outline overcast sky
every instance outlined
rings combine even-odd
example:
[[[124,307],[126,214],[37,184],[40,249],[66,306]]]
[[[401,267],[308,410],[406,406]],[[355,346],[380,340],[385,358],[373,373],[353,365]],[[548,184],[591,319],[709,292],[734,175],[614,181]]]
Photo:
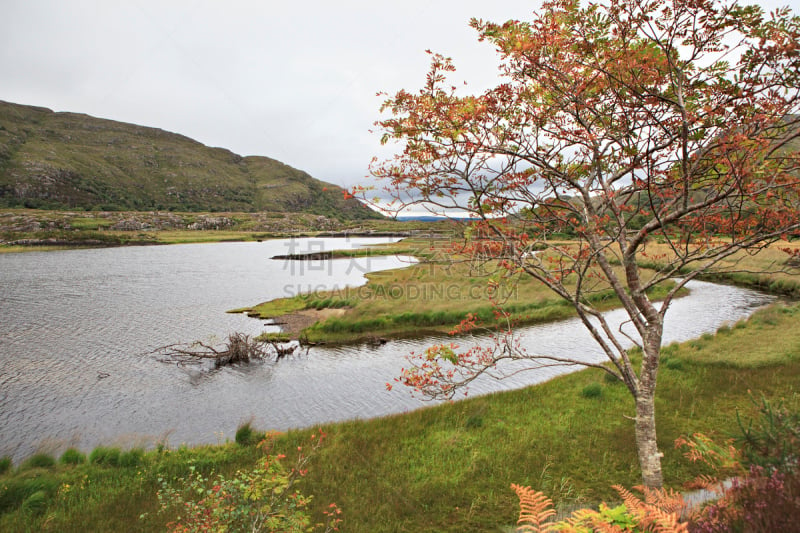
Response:
[[[429,61],[426,48],[453,57],[459,70],[454,80],[469,82],[477,91],[496,81],[496,57],[490,44],[477,42],[476,32],[467,25],[471,16],[500,22],[510,19],[529,19],[539,0],[413,0],[393,1],[329,0],[263,1],[231,0],[1,0],[0,5],[0,100],[146,125],[184,134],[208,145],[227,148],[239,154],[269,156],[306,171],[315,177],[346,187],[364,180],[371,157],[388,155],[379,145],[379,135],[368,131],[380,116],[378,90],[392,93],[401,88],[416,90],[423,84]]]
[[[306,171],[320,179],[348,187],[364,180],[371,157],[389,155],[369,129],[380,116],[378,91],[393,92],[401,88],[416,90],[423,84],[429,61],[426,48],[452,57],[459,70],[453,81],[467,81],[476,92],[496,83],[497,56],[489,43],[477,43],[476,32],[467,26],[471,16],[501,22],[510,19],[527,20],[541,0],[281,0],[0,0],[0,100],[80,113],[160,128],[186,135],[205,144],[227,148],[241,155],[266,155]],[[798,13],[800,0],[761,0],[763,6],[789,5]]]

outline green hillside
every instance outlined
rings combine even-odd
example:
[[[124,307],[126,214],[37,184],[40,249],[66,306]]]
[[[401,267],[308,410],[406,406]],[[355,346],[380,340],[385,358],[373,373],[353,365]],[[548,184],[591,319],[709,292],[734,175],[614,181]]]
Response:
[[[355,200],[345,200],[341,188],[315,179],[304,172],[267,157],[243,157],[221,148],[211,148],[184,136],[157,129],[91,117],[83,114],[55,112],[45,108],[21,105],[0,101],[0,207],[22,207],[52,209],[215,211],[293,211],[335,216],[339,218],[382,218]]]

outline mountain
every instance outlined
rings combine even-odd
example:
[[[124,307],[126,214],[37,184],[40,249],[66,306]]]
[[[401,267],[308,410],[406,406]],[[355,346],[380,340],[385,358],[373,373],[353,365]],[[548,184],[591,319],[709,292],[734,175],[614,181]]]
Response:
[[[149,210],[200,211],[296,211],[349,219],[377,218],[381,216],[354,199],[346,200],[340,187],[317,180],[304,172],[267,157],[251,156],[243,157],[225,149],[208,147],[188,137],[154,128],[96,118],[82,114],[70,113],[0,101],[0,207],[25,207],[53,209]]]

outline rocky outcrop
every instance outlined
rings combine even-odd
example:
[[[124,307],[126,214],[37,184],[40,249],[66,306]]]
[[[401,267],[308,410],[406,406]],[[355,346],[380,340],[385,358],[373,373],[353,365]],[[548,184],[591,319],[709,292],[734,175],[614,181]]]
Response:
[[[226,217],[200,216],[197,221],[188,225],[186,229],[197,230],[217,230],[229,228],[233,226],[235,222],[231,219]]]

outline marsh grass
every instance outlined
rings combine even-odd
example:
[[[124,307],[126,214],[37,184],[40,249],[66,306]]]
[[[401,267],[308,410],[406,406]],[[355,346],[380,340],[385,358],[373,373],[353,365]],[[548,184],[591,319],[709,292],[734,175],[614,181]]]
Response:
[[[800,297],[800,268],[789,261],[790,256],[782,249],[800,250],[800,241],[796,240],[791,242],[781,241],[773,244],[755,254],[740,252],[720,263],[710,272],[700,277],[710,281],[725,282],[793,297]],[[662,268],[665,260],[671,253],[669,248],[663,243],[649,243],[647,248],[649,259],[640,261],[640,266],[652,269]]]
[[[753,368],[793,362],[800,360],[800,336],[793,331],[784,331],[783,328],[798,329],[796,325],[800,320],[800,307],[775,305],[756,312],[748,321],[722,327],[715,336],[705,335],[682,345],[680,349],[670,348],[668,363],[675,360],[686,360],[690,354],[692,360],[711,365],[726,366],[737,368]],[[744,346],[748,347],[746,358],[733,356]],[[770,339],[765,343],[760,339]]]
[[[596,398],[600,398],[603,393],[603,388],[600,383],[594,382],[596,383],[591,383],[583,387],[581,391],[581,396],[587,399]]]
[[[450,332],[470,313],[478,317],[480,327],[489,329],[547,322],[575,316],[575,312],[571,305],[541,284],[526,276],[517,276],[507,279],[498,278],[500,271],[493,262],[477,263],[465,257],[448,255],[452,242],[445,240],[405,239],[401,242],[380,246],[378,254],[412,254],[422,261],[403,268],[370,273],[366,275],[368,282],[362,287],[297,295],[289,298],[280,298],[251,307],[232,310],[263,318],[273,318],[307,309],[344,308],[344,314],[321,321],[304,330],[299,336],[312,342],[343,343],[361,342],[374,337],[416,337]],[[618,306],[618,300],[607,284],[598,283],[585,299],[600,310]],[[673,284],[668,282],[652,289],[650,296],[655,299],[662,297]],[[371,248],[352,252],[358,254],[372,254]],[[508,316],[497,315],[500,309]]]
[[[75,448],[71,447],[64,451],[59,460],[60,463],[66,465],[77,465],[85,463],[88,460],[85,454]]]
[[[119,466],[127,468],[134,468],[140,466],[144,461],[145,450],[141,448],[134,448],[121,452],[119,459]]]
[[[264,433],[258,431],[252,427],[252,421],[248,421],[238,426],[238,427],[235,433],[235,442],[241,446],[253,446],[259,443],[264,437]]]
[[[23,469],[46,468],[51,468],[55,466],[56,462],[55,458],[51,455],[46,453],[36,453],[27,459],[20,467]]]
[[[119,466],[122,453],[121,449],[116,447],[106,447],[102,446],[94,449],[89,456],[89,462],[96,465],[113,466]]]

